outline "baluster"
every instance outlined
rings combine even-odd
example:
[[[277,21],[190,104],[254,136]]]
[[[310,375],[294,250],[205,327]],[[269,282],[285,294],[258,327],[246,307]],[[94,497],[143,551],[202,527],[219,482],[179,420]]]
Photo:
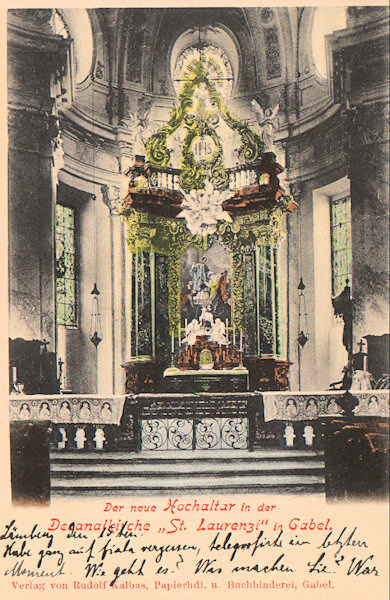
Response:
[[[310,425],[306,425],[304,428],[303,437],[307,446],[313,446],[313,440],[316,436],[313,427]]]
[[[165,189],[167,189],[168,185],[167,173],[162,173],[161,180],[161,187]]]
[[[96,430],[94,438],[96,450],[102,450],[104,447],[104,443],[106,439],[104,434],[104,430],[103,427],[97,427]]]
[[[173,177],[173,189],[178,190],[180,186],[180,182],[179,177],[176,173]]]
[[[58,435],[59,433],[58,440],[58,449],[62,450],[65,449],[67,440],[68,440],[65,427],[59,427],[58,430]]]
[[[66,429],[65,427],[60,427],[59,430],[60,435],[61,433],[62,438],[59,442],[58,440],[58,449],[62,449],[61,450],[66,448],[66,443],[68,440]]]
[[[192,420],[192,450],[195,450],[197,447],[197,427],[198,419],[194,416]]]
[[[294,444],[294,439],[296,436],[294,432],[294,427],[291,425],[286,425],[285,430],[284,437],[286,441],[286,446],[291,448]]]
[[[162,186],[162,176],[161,172],[158,172],[157,175],[157,187],[161,188]]]
[[[167,185],[168,189],[173,189],[173,177],[171,173],[170,172],[167,176]]]
[[[231,173],[229,177],[229,189],[234,190],[236,189],[235,184],[235,174],[233,173]]]
[[[86,438],[87,440],[85,433],[84,428],[80,427],[77,427],[75,435],[76,448],[79,450],[84,449]]]

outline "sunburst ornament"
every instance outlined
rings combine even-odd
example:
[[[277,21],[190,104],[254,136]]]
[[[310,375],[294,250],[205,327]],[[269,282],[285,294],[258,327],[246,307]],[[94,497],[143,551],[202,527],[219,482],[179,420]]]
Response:
[[[223,210],[223,202],[233,196],[234,192],[230,190],[216,190],[210,181],[206,179],[204,189],[192,189],[188,194],[182,189],[183,198],[181,206],[183,210],[176,216],[179,218],[184,218],[186,222],[186,226],[193,235],[200,235],[205,237],[216,232],[218,221],[223,221],[232,223],[232,219],[229,213]]]

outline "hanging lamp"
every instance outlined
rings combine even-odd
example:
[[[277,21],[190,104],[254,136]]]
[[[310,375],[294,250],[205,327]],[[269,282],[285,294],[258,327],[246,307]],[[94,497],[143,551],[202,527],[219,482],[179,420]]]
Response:
[[[100,312],[99,303],[99,297],[100,293],[97,286],[96,279],[96,257],[97,253],[96,240],[96,196],[93,196],[94,206],[94,283],[93,288],[91,292],[92,298],[93,296],[92,303],[89,340],[93,343],[96,349],[103,338],[101,326]]]
[[[92,303],[89,338],[90,340],[97,350],[98,346],[103,338],[100,315],[99,298],[100,293],[98,289],[96,281],[97,279],[97,236],[96,213],[96,197],[95,195],[92,196],[93,204],[94,229],[93,234],[94,279],[94,284],[91,292],[92,298]],[[93,186],[95,184],[95,151],[94,140],[93,138],[92,153]],[[92,96],[93,130],[94,128],[95,119],[94,110],[94,92],[92,88]]]
[[[299,214],[299,261],[300,279],[297,287],[298,291],[298,322],[297,333],[298,355],[298,382],[299,390],[301,390],[301,355],[302,351],[309,339],[308,325],[305,292],[306,286],[303,281],[302,250],[302,222],[301,203],[300,201]],[[299,86],[301,73],[300,72],[300,57],[299,53],[300,43],[300,35],[301,23],[303,11],[301,10],[298,17],[297,28],[296,72],[295,93],[295,108],[297,124],[297,135],[299,140],[300,130],[300,101]],[[299,176],[301,171],[300,156],[298,152],[298,170]],[[299,188],[299,194],[301,194],[302,190],[301,181],[295,186]]]
[[[299,284],[297,289],[299,290],[299,296],[298,300],[299,304],[298,325],[298,334],[297,341],[301,348],[303,348],[309,339],[307,319],[306,302],[304,291],[306,287],[301,276]],[[303,330],[301,321],[304,317],[304,323],[305,327]],[[303,312],[303,318],[302,315],[302,310]],[[305,328],[306,334],[304,331]]]

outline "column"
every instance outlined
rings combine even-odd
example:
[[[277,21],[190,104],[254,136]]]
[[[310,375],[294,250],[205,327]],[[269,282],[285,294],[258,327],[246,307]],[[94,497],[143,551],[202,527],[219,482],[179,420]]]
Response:
[[[66,65],[71,41],[53,34],[51,23],[52,10],[42,11],[9,11],[8,31],[9,35],[8,63],[9,83],[9,111],[8,115],[9,137],[9,277],[10,299],[10,337],[16,338],[48,340],[51,352],[55,349],[55,284],[54,261],[54,214],[56,177],[54,172],[53,151],[57,149],[60,142],[59,120],[53,113],[53,99],[50,92],[54,74],[58,76]],[[29,36],[27,32],[30,26],[36,35]]]

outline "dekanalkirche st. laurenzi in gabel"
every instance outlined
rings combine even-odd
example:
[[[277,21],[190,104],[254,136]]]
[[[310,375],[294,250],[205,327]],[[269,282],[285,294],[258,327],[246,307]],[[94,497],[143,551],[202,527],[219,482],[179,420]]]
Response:
[[[126,496],[170,497],[173,526],[179,530],[181,515],[193,514],[201,528],[229,520],[222,494],[297,494],[328,499],[381,498],[387,496],[389,399],[388,258],[388,6],[292,7],[228,7],[68,8],[12,9],[8,11],[9,269],[9,389],[12,501],[48,504],[52,498],[106,496],[112,505],[125,505]],[[180,506],[183,494],[200,501],[202,493],[214,497],[215,518]],[[259,510],[240,520],[260,527],[272,513]],[[122,523],[148,523],[147,514],[120,514]]]

